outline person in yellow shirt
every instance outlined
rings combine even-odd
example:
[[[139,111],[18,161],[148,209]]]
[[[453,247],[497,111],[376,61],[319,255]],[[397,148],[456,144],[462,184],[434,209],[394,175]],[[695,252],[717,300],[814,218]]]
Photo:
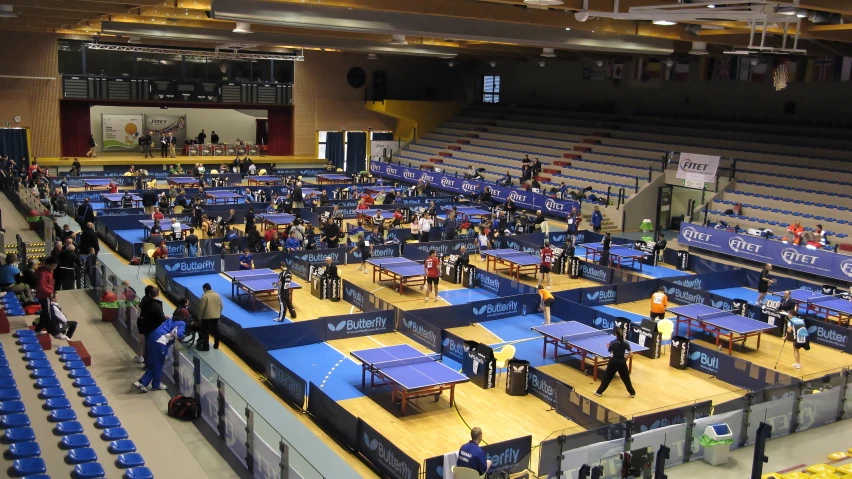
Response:
[[[545,289],[543,285],[539,284],[538,287],[538,293],[541,299],[539,310],[544,312],[545,324],[550,324],[551,320],[551,306],[554,301],[554,297],[551,292]]]
[[[663,319],[667,308],[667,296],[665,292],[665,288],[661,286],[656,293],[653,294],[651,300],[651,307],[650,318],[653,320]]]

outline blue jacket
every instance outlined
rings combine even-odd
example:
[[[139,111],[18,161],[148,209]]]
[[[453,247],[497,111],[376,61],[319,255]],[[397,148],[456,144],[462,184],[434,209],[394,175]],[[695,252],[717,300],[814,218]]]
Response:
[[[186,322],[175,320],[173,318],[168,318],[148,337],[158,343],[168,346],[172,345],[176,339],[183,339],[185,335]]]
[[[591,218],[591,222],[593,226],[598,227],[602,224],[603,217],[600,211],[594,211]]]

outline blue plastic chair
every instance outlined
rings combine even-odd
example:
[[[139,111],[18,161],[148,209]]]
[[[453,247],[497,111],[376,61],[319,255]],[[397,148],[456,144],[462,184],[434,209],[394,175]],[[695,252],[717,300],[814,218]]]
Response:
[[[3,437],[5,443],[29,442],[35,440],[35,433],[33,429],[29,427],[23,427],[19,428],[5,429]]]
[[[125,472],[124,479],[154,479],[154,475],[150,469],[146,467],[138,467],[129,469]]]
[[[25,361],[42,360],[47,358],[46,354],[42,349],[37,351],[33,351],[25,353],[23,358]]]
[[[78,396],[84,397],[89,396],[102,396],[103,394],[102,389],[96,386],[87,386],[79,388],[78,392]]]
[[[9,450],[3,455],[8,459],[18,459],[39,457],[41,453],[39,444],[35,442],[22,442],[10,445]]]
[[[57,376],[53,369],[47,368],[42,368],[40,369],[36,369],[31,372],[30,376],[32,379],[51,378]]]
[[[105,440],[112,441],[124,439],[127,439],[129,436],[127,432],[124,428],[119,427],[117,428],[109,428],[104,430],[101,437]]]
[[[82,360],[81,359],[78,353],[69,353],[67,354],[63,354],[59,356],[59,361],[61,362],[76,361]]]
[[[90,446],[90,441],[86,435],[81,433],[76,434],[68,435],[62,437],[60,443],[60,448],[65,449],[69,449],[86,448]]]
[[[61,346],[57,348],[56,349],[56,354],[59,355],[74,353],[77,353],[77,351],[74,347],[70,346]]]
[[[46,465],[43,459],[39,458],[26,458],[15,460],[13,463],[12,469],[15,475],[24,477],[36,474],[41,474],[46,472]]]
[[[87,396],[83,402],[84,406],[88,407],[99,406],[103,406],[108,405],[108,399],[104,396]]]
[[[113,454],[124,454],[134,452],[136,452],[136,448],[135,444],[132,440],[127,439],[123,440],[119,440],[111,442],[108,448],[109,452]]]
[[[38,351],[42,351],[43,349],[41,345],[37,343],[35,344],[24,344],[19,348],[19,352],[24,353]]]
[[[61,386],[59,379],[54,377],[55,378],[44,378],[36,380],[34,386],[36,389],[55,388],[60,388]]]
[[[99,417],[114,416],[114,411],[111,406],[95,406],[90,408],[89,417]]]
[[[53,410],[64,409],[68,409],[72,407],[71,401],[67,398],[62,397],[60,398],[55,398],[47,399],[42,408],[49,411]]]
[[[0,415],[9,414],[13,414],[22,413],[26,412],[26,407],[22,401],[6,401],[4,402],[0,402]]]
[[[68,377],[73,379],[85,377],[91,377],[91,373],[86,369],[73,369],[69,371]]]
[[[145,461],[141,454],[137,453],[128,453],[126,454],[119,455],[116,461],[116,466],[123,469],[138,467],[141,467],[145,465]]]
[[[4,357],[0,357],[0,367],[3,368],[7,368],[9,367],[9,363],[7,359]]]
[[[20,392],[16,389],[0,389],[0,401],[8,401],[17,400],[21,399]]]
[[[28,427],[31,423],[28,415],[24,414],[9,414],[7,415],[0,416],[0,427],[5,429],[12,428]]]
[[[85,369],[86,367],[85,363],[83,361],[75,360],[73,361],[69,361],[65,362],[63,368],[67,370],[80,369]]]
[[[104,417],[101,417],[96,420],[95,426],[100,429],[104,429],[121,427],[121,423],[119,419],[115,416],[108,416]]]
[[[84,387],[96,386],[97,384],[94,378],[88,377],[90,378],[78,378],[73,381],[73,386],[77,388]]]
[[[83,427],[81,423],[77,421],[68,421],[57,424],[53,431],[55,435],[65,436],[69,435],[80,434],[84,431]]]
[[[17,387],[17,384],[14,378],[3,378],[1,379],[0,380],[0,389],[15,388]]]
[[[37,396],[41,399],[49,399],[62,398],[66,396],[64,390],[60,387],[55,388],[46,388],[41,390]]]
[[[97,461],[97,455],[95,449],[85,447],[70,450],[66,456],[66,462],[70,464],[76,464],[91,463]]]
[[[13,336],[17,338],[24,337],[35,337],[36,335],[35,331],[27,329],[19,329],[19,330],[14,331]]]
[[[25,368],[32,370],[34,369],[47,368],[49,369],[53,367],[50,361],[46,359],[41,360],[37,360],[29,361]]]
[[[72,476],[78,479],[92,479],[103,478],[105,474],[105,471],[102,465],[96,462],[90,462],[76,465]]]
[[[24,337],[21,337],[17,339],[15,343],[19,345],[28,344],[37,344],[39,343],[39,339],[35,336],[28,336]]]
[[[54,422],[76,421],[77,417],[73,409],[59,409],[55,410],[52,410],[48,418],[49,421]]]
[[[13,373],[11,369],[7,367],[5,368],[0,368],[0,378],[11,378],[13,377]]]

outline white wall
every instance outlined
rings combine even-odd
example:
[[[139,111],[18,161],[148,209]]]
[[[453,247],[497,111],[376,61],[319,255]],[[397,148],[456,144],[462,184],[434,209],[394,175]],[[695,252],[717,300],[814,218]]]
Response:
[[[208,136],[206,142],[210,143],[210,135],[212,131],[216,131],[222,143],[232,143],[237,139],[254,142],[256,138],[256,120],[267,116],[266,110],[201,109],[183,108],[176,108],[162,109],[155,107],[97,106],[92,106],[90,112],[91,131],[98,145],[103,145],[102,134],[101,114],[134,114],[187,116],[187,138],[195,137],[203,128]]]
[[[687,206],[690,199],[694,200],[696,203],[696,212],[699,210],[702,193],[702,190],[675,186],[672,193],[671,216],[673,217],[682,215],[687,213]],[[711,190],[706,193],[705,200],[709,199],[714,194]]]

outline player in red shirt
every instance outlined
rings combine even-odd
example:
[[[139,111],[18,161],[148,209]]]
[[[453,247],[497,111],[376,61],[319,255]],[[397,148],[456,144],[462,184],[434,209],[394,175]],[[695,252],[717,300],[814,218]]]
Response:
[[[118,192],[118,185],[112,180],[110,180],[110,182],[108,186],[109,193],[114,194]]]
[[[434,249],[429,251],[429,255],[424,263],[424,270],[426,274],[427,291],[425,300],[428,304],[429,296],[434,287],[435,301],[438,302],[438,287],[440,276],[440,262]]]
[[[540,275],[537,287],[538,286],[540,288],[544,279],[546,278],[547,284],[547,290],[551,290],[551,282],[550,275],[553,258],[553,251],[550,247],[549,240],[544,240],[544,246],[541,250],[540,254],[541,258],[541,263],[539,267]]]

